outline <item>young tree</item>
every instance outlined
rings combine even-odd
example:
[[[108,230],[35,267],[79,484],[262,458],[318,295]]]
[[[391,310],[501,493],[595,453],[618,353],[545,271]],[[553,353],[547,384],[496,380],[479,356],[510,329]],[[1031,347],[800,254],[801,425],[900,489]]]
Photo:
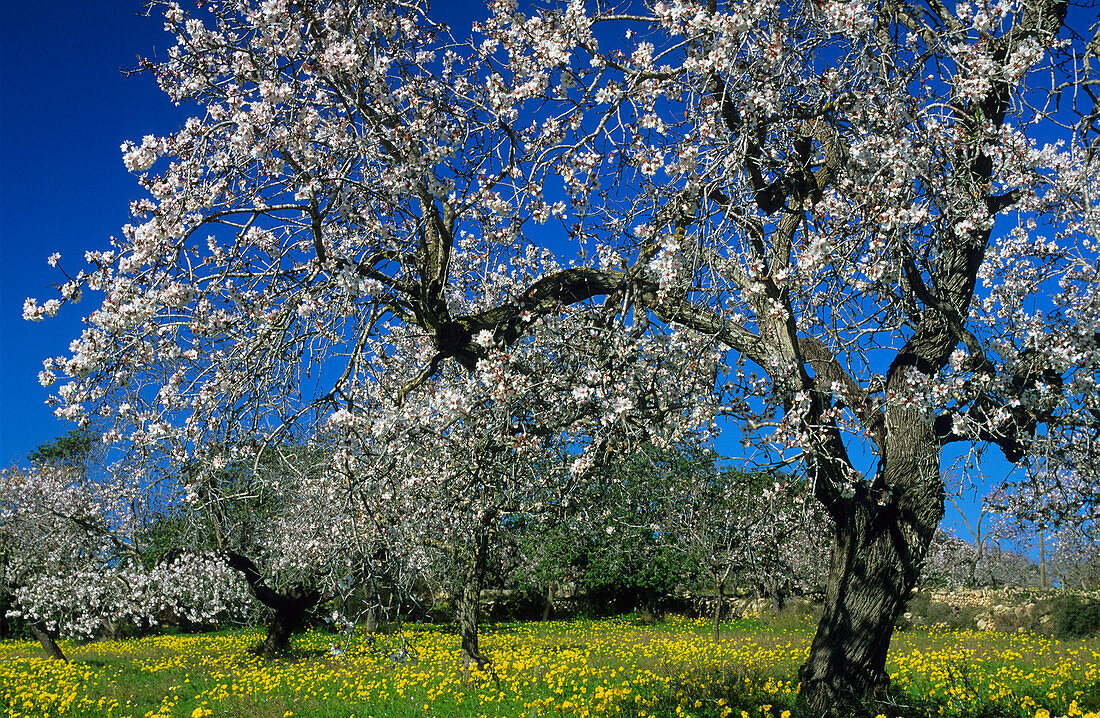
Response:
[[[805,697],[820,711],[862,699],[886,684],[885,657],[892,631],[945,509],[939,454],[949,441],[992,442],[1015,462],[1049,439],[1084,447],[1094,424],[1097,299],[1092,277],[1097,232],[1095,108],[1073,117],[1074,88],[1091,80],[1096,47],[1067,32],[1062,0],[963,4],[953,13],[939,3],[658,2],[622,12],[573,3],[528,17],[499,1],[474,42],[459,43],[418,4],[269,1],[255,7],[243,1],[209,4],[200,18],[163,6],[176,45],[162,64],[146,63],[173,100],[199,107],[177,134],[126,145],[124,160],[152,196],[132,204],[136,222],[61,288],[62,300],[25,303],[24,316],[39,320],[90,287],[106,295],[70,356],[50,359],[40,378],[46,385],[63,376],[58,413],[74,420],[96,413],[116,419],[115,437],[185,462],[196,446],[274,444],[335,420],[366,437],[409,437],[430,424],[482,437],[481,416],[464,410],[521,394],[525,401],[491,416],[523,438],[575,431],[589,448],[573,465],[578,476],[616,439],[669,442],[720,414],[741,421],[746,440],[801,468],[835,526],[824,616],[801,674]],[[535,224],[552,220],[578,249],[570,266],[536,244]],[[467,466],[479,477],[501,465],[492,457]],[[551,371],[526,371],[551,346]],[[1028,299],[1046,288],[1050,298],[1037,308]]]
[[[987,519],[992,520],[992,510],[988,500],[983,500],[975,520],[968,516],[959,503],[957,492],[949,492],[948,497],[958,513],[969,535],[969,539],[961,542],[966,547],[955,557],[966,570],[965,579],[961,585],[973,589],[981,581],[983,585],[987,585],[993,580],[989,565],[985,561],[987,548],[992,545],[998,545],[1001,538],[997,526],[990,528]],[[986,576],[980,579],[978,575],[979,570],[986,572]],[[936,540],[940,538],[941,532],[937,532]],[[951,536],[956,542],[961,540]],[[983,531],[983,522],[987,523]]]

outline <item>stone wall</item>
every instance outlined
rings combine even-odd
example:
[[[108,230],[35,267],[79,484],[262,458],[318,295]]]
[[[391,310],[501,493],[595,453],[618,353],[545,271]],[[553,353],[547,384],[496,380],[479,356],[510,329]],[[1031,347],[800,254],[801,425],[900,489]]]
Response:
[[[1059,590],[1019,589],[955,589],[951,590],[929,589],[916,593],[910,603],[910,609],[903,617],[902,625],[954,628],[967,628],[984,631],[1051,633],[1053,617],[1053,599],[1063,593]],[[1100,600],[1100,591],[1074,593],[1082,598]]]

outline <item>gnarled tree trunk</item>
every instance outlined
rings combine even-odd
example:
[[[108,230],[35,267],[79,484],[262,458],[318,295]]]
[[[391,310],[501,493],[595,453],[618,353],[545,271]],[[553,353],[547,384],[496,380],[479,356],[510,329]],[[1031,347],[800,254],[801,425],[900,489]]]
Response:
[[[921,564],[944,512],[944,494],[939,472],[939,445],[928,422],[914,408],[888,411],[887,422],[888,435],[881,484],[891,488],[890,496],[867,490],[831,506],[835,526],[824,610],[806,662],[800,667],[801,692],[817,714],[850,715],[869,698],[880,694],[890,683],[884,666],[894,627],[918,578]]]
[[[45,651],[48,657],[52,659],[67,662],[67,659],[54,638],[43,623],[38,621],[30,622],[30,628],[33,634],[40,643]]]
[[[231,553],[226,556],[229,566],[241,572],[257,599],[273,611],[273,616],[268,625],[267,634],[260,650],[262,655],[269,658],[285,655],[289,650],[291,637],[303,629],[310,611],[322,602],[322,593],[301,583],[295,584],[280,592],[270,587],[252,560],[239,554]]]
[[[282,594],[272,593],[267,600],[261,599],[263,603],[273,610],[274,614],[268,625],[267,635],[261,649],[262,655],[269,658],[281,656],[287,654],[290,648],[290,640],[293,635],[303,630],[310,611],[319,604],[321,596],[319,592],[297,584],[289,588]]]

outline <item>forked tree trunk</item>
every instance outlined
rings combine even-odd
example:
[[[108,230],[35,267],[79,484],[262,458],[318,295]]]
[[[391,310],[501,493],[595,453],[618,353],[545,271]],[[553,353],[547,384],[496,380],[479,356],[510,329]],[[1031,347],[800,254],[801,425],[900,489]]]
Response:
[[[242,574],[257,600],[273,611],[273,617],[269,623],[266,637],[260,649],[262,656],[270,658],[284,655],[289,652],[291,637],[304,628],[309,612],[322,602],[322,594],[318,591],[300,583],[291,586],[284,591],[278,591],[270,587],[254,562],[248,557],[233,552],[226,554],[227,564]]]
[[[285,612],[276,611],[268,625],[266,636],[261,649],[261,654],[267,658],[272,658],[285,655],[289,652],[290,639],[296,628],[295,624],[299,623],[294,617]]]
[[[36,621],[30,623],[30,628],[33,634],[40,643],[45,651],[48,657],[52,659],[67,662],[67,659],[54,638],[47,629],[43,623]]]
[[[289,589],[275,600],[263,601],[273,612],[273,616],[268,625],[267,634],[261,649],[263,657],[272,658],[286,655],[289,651],[291,637],[303,629],[310,611],[317,605],[320,599],[319,592],[306,589],[299,584]]]
[[[883,465],[885,483],[894,489],[891,497],[883,500],[864,491],[832,508],[835,526],[823,614],[806,661],[799,670],[802,694],[818,715],[859,715],[861,705],[882,692],[890,682],[884,666],[895,622],[902,612],[919,576],[920,567],[935,530],[944,514],[944,496],[939,474],[939,448],[925,422],[910,414],[908,421],[896,425],[891,432]]]

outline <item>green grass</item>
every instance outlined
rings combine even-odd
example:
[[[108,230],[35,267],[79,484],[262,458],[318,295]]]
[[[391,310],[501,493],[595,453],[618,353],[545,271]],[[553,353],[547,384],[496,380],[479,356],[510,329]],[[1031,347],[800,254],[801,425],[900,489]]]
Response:
[[[35,643],[0,641],[0,713],[13,718],[52,716],[132,718],[229,716],[244,718],[281,718],[287,714],[315,718],[453,718],[626,717],[757,718],[812,718],[797,699],[796,671],[808,647],[813,628],[805,617],[786,616],[772,622],[749,619],[722,623],[722,642],[711,642],[709,621],[674,619],[647,627],[622,619],[496,624],[485,629],[482,645],[494,661],[496,677],[465,674],[458,661],[458,638],[451,628],[408,626],[402,636],[380,636],[369,642],[358,637],[345,655],[329,654],[339,636],[311,632],[297,639],[295,658],[267,662],[248,650],[263,637],[254,630],[62,646],[72,662],[67,665],[45,659]],[[1100,715],[1100,646],[1096,640],[1059,642],[1031,635],[909,630],[895,635],[888,667],[894,681],[889,695],[868,714],[890,717],[949,716],[991,718],[1033,718],[1037,716]],[[414,661],[396,662],[389,657],[405,645],[417,655]]]

